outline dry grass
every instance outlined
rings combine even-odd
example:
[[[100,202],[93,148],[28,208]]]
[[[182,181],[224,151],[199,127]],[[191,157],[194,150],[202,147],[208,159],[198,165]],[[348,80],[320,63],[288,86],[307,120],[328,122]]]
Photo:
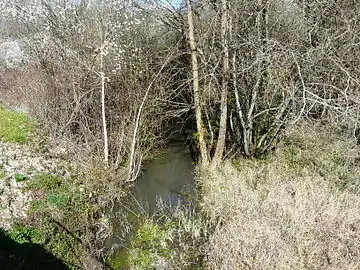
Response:
[[[212,215],[220,217],[223,221],[221,227],[211,236],[208,253],[208,268],[213,269],[360,269],[360,197],[357,193],[360,173],[356,165],[356,157],[359,153],[357,147],[351,140],[324,130],[310,130],[308,126],[303,126],[289,133],[276,155],[266,160],[259,161],[249,160],[240,161],[237,165],[226,163],[219,172],[203,175],[205,181],[203,202],[205,207]]]

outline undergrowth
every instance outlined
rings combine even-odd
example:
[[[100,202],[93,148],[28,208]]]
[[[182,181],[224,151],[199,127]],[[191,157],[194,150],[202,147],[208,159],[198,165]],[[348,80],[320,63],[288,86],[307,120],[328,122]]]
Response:
[[[323,126],[313,126],[305,124],[288,131],[278,149],[273,155],[261,160],[250,159],[227,162],[216,172],[203,172],[201,179],[204,183],[202,207],[212,216],[218,217],[223,223],[211,236],[207,252],[208,260],[207,268],[212,269],[335,269],[360,269],[360,207],[359,186],[360,172],[358,161],[360,150],[354,140]]]
[[[91,252],[88,248],[90,239],[88,239],[88,232],[95,221],[95,216],[97,209],[89,200],[88,194],[81,187],[81,181],[77,175],[62,177],[54,174],[44,173],[39,173],[30,180],[26,182],[25,190],[31,191],[36,195],[33,201],[31,201],[28,211],[29,217],[26,226],[35,228],[41,232],[45,237],[46,241],[42,243],[45,248],[55,256],[65,263],[71,269],[78,269],[83,267],[83,260],[86,255]]]
[[[126,223],[130,233],[128,239],[123,248],[121,248],[108,257],[108,262],[111,269],[134,269],[138,270],[155,269],[203,269],[205,262],[204,250],[209,237],[214,229],[216,222],[211,220],[206,217],[205,213],[193,210],[178,209],[171,215],[167,210],[165,214],[158,213],[152,216],[132,213],[121,218],[123,223]]]

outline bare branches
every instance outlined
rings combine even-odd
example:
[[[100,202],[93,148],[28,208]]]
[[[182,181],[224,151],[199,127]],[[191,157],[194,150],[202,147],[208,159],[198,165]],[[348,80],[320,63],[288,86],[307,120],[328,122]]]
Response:
[[[139,170],[137,170],[135,174],[134,171],[134,158],[136,146],[136,144],[138,132],[140,125],[142,113],[144,107],[148,97],[149,93],[153,86],[153,85],[158,78],[161,74],[163,70],[171,59],[171,55],[169,55],[164,62],[159,70],[151,81],[146,90],[136,116],[135,125],[133,133],[130,154],[129,162],[128,181],[136,180]],[[140,165],[138,165],[138,168],[140,168]]]

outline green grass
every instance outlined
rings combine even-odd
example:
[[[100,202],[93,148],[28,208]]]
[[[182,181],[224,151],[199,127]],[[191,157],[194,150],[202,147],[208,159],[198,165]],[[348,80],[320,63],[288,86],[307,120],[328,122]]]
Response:
[[[21,143],[25,143],[28,141],[33,130],[33,124],[29,118],[23,113],[16,112],[6,109],[0,105],[0,140],[7,142]]]
[[[60,209],[66,209],[66,208],[69,204],[70,200],[67,195],[68,194],[60,193],[54,193],[47,195],[46,199],[49,204],[55,206]]]
[[[50,192],[52,191],[61,189],[62,183],[63,185],[63,180],[60,176],[48,173],[40,172],[41,173],[37,173],[33,178],[32,181],[29,182],[25,188],[25,190],[42,190],[45,192]]]

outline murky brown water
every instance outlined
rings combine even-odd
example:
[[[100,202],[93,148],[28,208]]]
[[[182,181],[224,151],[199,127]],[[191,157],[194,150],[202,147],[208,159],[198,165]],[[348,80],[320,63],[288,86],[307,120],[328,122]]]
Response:
[[[130,196],[127,200],[127,205],[118,205],[113,212],[112,224],[113,228],[113,236],[107,241],[106,246],[110,248],[123,245],[126,237],[126,232],[124,235],[124,215],[130,212],[136,213],[140,215],[146,214],[151,215],[158,213],[161,209],[163,213],[167,211],[175,211],[178,206],[187,207],[191,207],[195,201],[196,192],[194,174],[194,167],[192,159],[185,145],[170,145],[161,156],[145,165],[142,173],[135,184]]]

